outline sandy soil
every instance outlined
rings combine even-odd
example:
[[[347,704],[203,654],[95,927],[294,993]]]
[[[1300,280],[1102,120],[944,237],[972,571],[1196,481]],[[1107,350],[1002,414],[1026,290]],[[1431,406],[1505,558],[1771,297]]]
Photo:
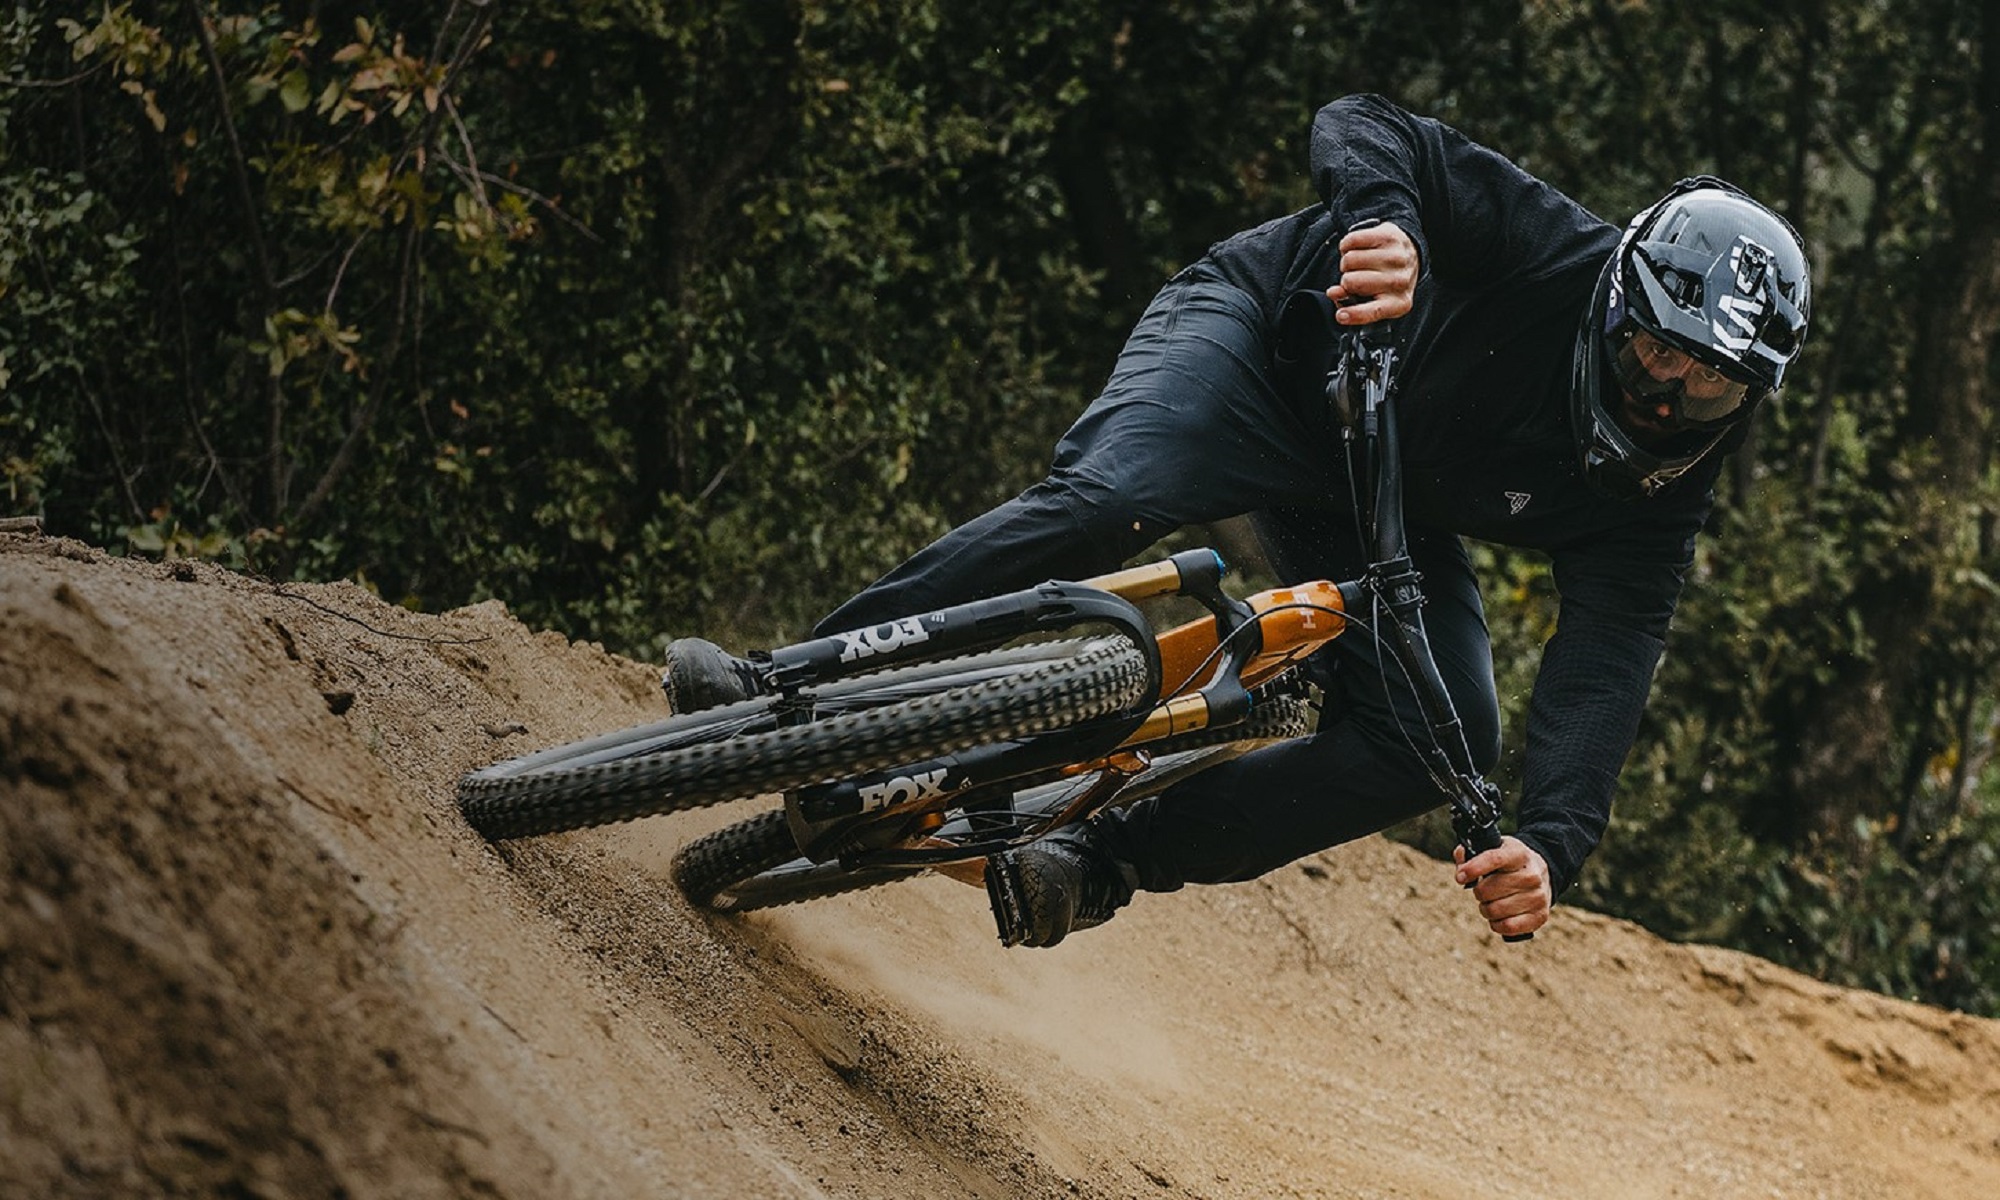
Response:
[[[675,846],[748,810],[741,806],[493,848],[468,831],[450,801],[457,775],[493,759],[663,713],[651,669],[519,624],[496,602],[434,617],[401,611],[352,586],[275,586],[203,566],[126,562],[59,540],[0,537],[0,1195],[900,1197],[2000,1197],[2000,1024],[1836,989],[1733,952],[1666,944],[1620,922],[1568,910],[1530,946],[1505,946],[1486,935],[1443,868],[1381,840],[1345,847],[1248,884],[1142,898],[1115,922],[1050,951],[1000,949],[977,889],[930,879],[773,914],[724,919],[691,911],[665,880]]]

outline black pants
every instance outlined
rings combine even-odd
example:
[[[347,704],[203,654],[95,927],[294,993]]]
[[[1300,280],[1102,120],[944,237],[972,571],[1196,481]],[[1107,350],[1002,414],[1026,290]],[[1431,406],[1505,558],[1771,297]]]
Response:
[[[1357,578],[1370,557],[1354,533],[1344,469],[1327,420],[1315,402],[1281,395],[1271,384],[1269,332],[1256,302],[1199,263],[1176,276],[1153,301],[1126,343],[1105,389],[1059,443],[1048,478],[921,551],[826,618],[817,629],[826,635],[1058,579],[1079,579],[1110,571],[1181,525],[1251,513],[1280,576],[1289,581]],[[1387,827],[1443,802],[1408,743],[1424,726],[1408,686],[1384,677],[1383,656],[1366,631],[1352,628],[1325,650],[1314,668],[1335,695],[1317,734],[1261,750],[1193,777],[1159,796],[1114,812],[1101,825],[1115,855],[1134,866],[1145,890],[1248,879],[1307,854]],[[1455,535],[1413,528],[1410,547],[1429,599],[1424,612],[1433,651],[1482,770],[1498,759],[1499,719],[1488,636],[1475,576]]]

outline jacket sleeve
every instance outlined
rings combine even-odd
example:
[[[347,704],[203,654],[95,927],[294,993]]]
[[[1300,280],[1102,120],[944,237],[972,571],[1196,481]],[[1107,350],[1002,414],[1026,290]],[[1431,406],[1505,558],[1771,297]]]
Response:
[[[1644,542],[1561,552],[1554,556],[1554,576],[1561,599],[1557,630],[1545,648],[1530,705],[1523,791],[1519,807],[1517,836],[1545,857],[1558,895],[1570,886],[1605,830],[1619,773],[1633,744],[1693,550],[1699,519]]]
[[[1603,223],[1556,189],[1528,174],[1509,160],[1434,119],[1415,116],[1377,95],[1354,95],[1332,102],[1315,115],[1309,164],[1316,189],[1339,231],[1370,219],[1395,222],[1416,242],[1423,272],[1453,286],[1479,290],[1532,280],[1588,254],[1602,255],[1596,239]]]

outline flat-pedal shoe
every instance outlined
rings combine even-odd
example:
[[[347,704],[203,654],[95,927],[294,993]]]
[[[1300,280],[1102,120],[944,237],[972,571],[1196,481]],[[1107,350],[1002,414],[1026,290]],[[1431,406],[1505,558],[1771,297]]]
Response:
[[[1072,932],[1102,924],[1130,901],[1135,887],[1088,824],[1073,825],[1034,842],[988,857],[984,879],[1002,945],[1054,946]]]
[[[680,638],[668,645],[662,686],[674,713],[694,712],[740,702],[772,691],[764,675],[762,664],[730,654],[714,643],[701,638]]]

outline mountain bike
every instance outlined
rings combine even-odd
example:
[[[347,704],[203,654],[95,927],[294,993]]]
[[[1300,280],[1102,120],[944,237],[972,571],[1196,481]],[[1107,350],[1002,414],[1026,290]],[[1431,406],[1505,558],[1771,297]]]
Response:
[[[1298,665],[1353,624],[1382,641],[1390,662],[1417,695],[1425,724],[1410,739],[1451,808],[1455,833],[1469,856],[1500,845],[1498,790],[1480,775],[1423,631],[1421,581],[1407,554],[1393,388],[1397,350],[1386,325],[1339,331],[1325,311],[1324,389],[1356,484],[1355,511],[1374,562],[1359,580],[1303,582],[1236,599],[1223,589],[1224,561],[1204,548],[1081,582],[1061,581],[753,654],[771,694],[545,750],[467,774],[458,788],[462,813],[487,838],[504,839],[600,825],[776,792],[784,804],[690,842],[672,861],[673,880],[698,905],[745,912],[846,892],[933,872],[980,885],[987,857],[1138,798],[1264,743],[1308,733],[1313,706]],[[1157,632],[1138,605],[1168,595],[1191,598],[1206,615]],[[1018,902],[987,883],[1003,942],[1019,940]]]

